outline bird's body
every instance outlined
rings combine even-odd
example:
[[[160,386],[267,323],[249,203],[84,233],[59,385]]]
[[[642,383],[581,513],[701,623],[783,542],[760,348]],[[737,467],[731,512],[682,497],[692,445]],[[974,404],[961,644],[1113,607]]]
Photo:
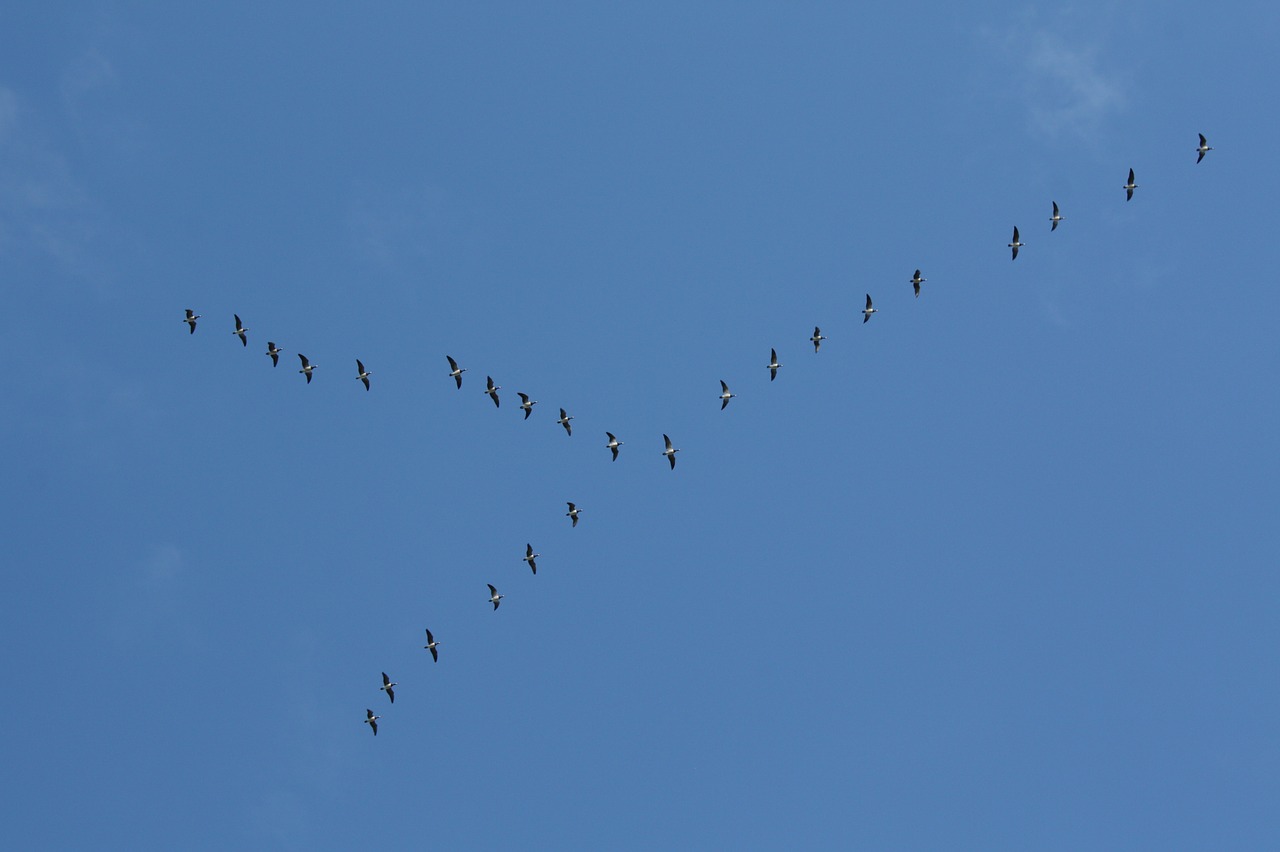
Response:
[[[779,363],[777,357],[775,349],[771,349],[771,361],[765,366],[770,372],[770,380],[772,381],[776,379],[777,372],[783,364]]]
[[[1134,191],[1138,186],[1135,181],[1135,176],[1134,169],[1130,168],[1129,173],[1128,181],[1122,188],[1126,190],[1126,201],[1130,201],[1133,196]]]
[[[1026,244],[1020,241],[1019,232],[1017,226],[1014,226],[1012,242],[1008,245],[1012,250],[1012,261],[1017,259],[1019,248],[1023,247]]]
[[[863,316],[863,323],[865,324],[873,313],[878,312],[873,306],[872,299],[869,294],[866,294],[866,300],[865,307],[862,312]]]
[[[460,390],[462,386],[462,373],[466,372],[466,368],[460,368],[455,360],[451,356],[445,355],[448,361],[451,369],[449,376],[455,379],[457,387]]]
[[[367,709],[367,716],[363,723],[370,725],[373,733],[376,737],[378,728],[376,721],[382,717],[374,714],[371,709]]]
[[[1198,155],[1197,160],[1197,164],[1201,162],[1207,152],[1213,150],[1212,146],[1208,146],[1206,138],[1204,134],[1200,132],[1199,137],[1199,145],[1196,149]]]
[[[665,433],[663,436],[665,444],[665,448],[662,454],[669,460],[671,469],[674,470],[676,462],[675,454],[679,452],[680,450],[674,447],[669,437]]]
[[[189,333],[193,335],[196,329],[197,321],[201,316],[196,314],[190,309],[185,309],[185,319],[182,321],[189,325]]]
[[[624,442],[619,441],[611,432],[605,432],[609,440],[606,447],[612,451],[612,460],[616,462],[619,452],[619,448]]]
[[[568,415],[564,408],[560,408],[560,418],[556,421],[558,424],[563,426],[567,434],[571,437],[572,431],[570,421],[574,419],[572,416]]]
[[[521,400],[520,408],[524,411],[524,419],[527,420],[531,413],[533,406],[537,404],[537,400],[531,400],[527,394],[517,392],[517,394]]]
[[[910,281],[914,289],[914,295],[918,298],[920,291],[920,285],[928,280],[927,278],[921,277],[921,269],[916,269]]]
[[[724,410],[730,399],[736,397],[736,394],[730,392],[726,382],[721,379],[722,392],[719,397],[722,402],[721,410]]]
[[[306,356],[299,353],[298,357],[300,358],[301,366],[302,368],[298,371],[305,375],[307,384],[311,382],[313,370],[318,366],[310,363]]]
[[[576,526],[578,522],[578,518],[580,511],[573,502],[567,502],[568,510],[565,515],[571,518],[571,528]]]
[[[270,356],[273,362],[273,367],[278,366],[278,360],[282,350],[276,347],[275,343],[269,341],[266,353]]]
[[[394,687],[398,685],[396,682],[392,682],[384,671],[382,677],[383,684],[381,690],[387,693],[391,703],[394,703]]]
[[[238,315],[233,314],[235,321],[235,329],[233,333],[240,338],[243,346],[247,347],[247,338],[246,333],[249,329],[244,327]]]
[[[438,662],[438,653],[437,648],[441,645],[434,638],[429,628],[425,630],[428,641],[428,644],[423,646],[425,649],[430,651],[434,662]]]
[[[1059,211],[1059,207],[1056,201],[1052,201],[1051,231],[1056,230],[1060,222],[1064,220]]]
[[[500,600],[505,596],[500,594],[499,594],[495,586],[491,584],[487,584],[490,591],[489,601],[492,603],[494,611],[498,609]]]
[[[367,392],[370,388],[370,383],[369,378],[371,373],[365,369],[364,365],[360,359],[356,359],[358,371],[357,377],[364,385]]]
[[[487,376],[487,382],[485,392],[493,401],[496,407],[500,407],[500,401],[497,391],[501,389],[501,386],[495,385],[491,377]]]
[[[820,348],[821,342],[827,338],[822,334],[819,327],[815,326],[813,334],[810,340],[813,344],[815,353],[818,353]]]
[[[541,555],[534,552],[531,544],[527,544],[526,554],[523,558],[523,561],[526,561],[531,569],[533,574],[536,575],[536,564],[535,560]]]

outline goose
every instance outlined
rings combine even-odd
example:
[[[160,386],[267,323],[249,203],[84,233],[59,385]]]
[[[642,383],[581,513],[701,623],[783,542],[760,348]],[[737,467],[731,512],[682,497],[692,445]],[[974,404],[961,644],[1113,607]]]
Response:
[[[487,584],[490,591],[489,601],[493,604],[494,612],[498,609],[500,600],[505,596],[498,593],[496,588],[491,584]]]
[[[487,385],[485,391],[495,403],[495,407],[500,407],[500,401],[497,392],[502,387],[495,385],[491,377],[487,376]]]
[[[921,269],[916,269],[910,281],[914,288],[915,297],[918,297],[920,293],[920,285],[929,279],[921,277]]]
[[[370,725],[373,733],[376,737],[378,728],[376,721],[382,717],[374,714],[371,709],[367,709],[367,716],[363,723]]]
[[[460,368],[454,358],[448,355],[445,355],[450,365],[451,369],[449,376],[455,379],[457,387],[460,390],[462,386],[462,373],[466,372],[466,368]]]
[[[1207,140],[1203,133],[1199,134],[1199,145],[1196,150],[1198,154],[1197,164],[1201,162],[1207,152],[1213,150],[1213,147],[1207,145]]]
[[[266,353],[272,358],[273,363],[273,367],[278,366],[278,360],[281,350],[277,348],[275,343],[269,341]]]
[[[822,335],[819,327],[815,326],[813,335],[810,339],[814,346],[815,354],[819,351],[822,340],[828,339],[823,335]]]
[[[605,431],[609,439],[606,447],[612,451],[612,460],[616,462],[619,452],[619,447],[625,442],[618,441],[612,432]]]
[[[384,671],[382,674],[383,686],[380,688],[387,693],[391,702],[394,703],[394,692],[393,688],[399,684],[391,681]]]
[[[189,325],[190,331],[189,333],[193,334],[196,329],[197,321],[202,316],[195,314],[190,308],[185,310],[186,317],[183,321]]]
[[[536,575],[536,564],[535,560],[541,555],[537,553],[534,553],[531,544],[527,544],[526,554],[523,558],[529,565],[534,575]]]
[[[370,389],[370,384],[369,377],[371,373],[365,369],[364,365],[360,359],[356,359],[358,371],[357,378],[362,381],[367,391]]]
[[[519,407],[524,410],[524,419],[527,420],[531,413],[533,406],[537,404],[537,400],[531,400],[528,395],[517,391],[517,394],[522,400]]]
[[[863,322],[865,324],[873,313],[878,312],[872,305],[872,299],[869,294],[866,294],[866,305],[862,312],[864,317]]]
[[[1025,246],[1025,243],[1022,243],[1019,238],[1019,232],[1017,226],[1014,226],[1013,233],[1013,241],[1008,245],[1012,250],[1012,259],[1015,260],[1018,255],[1019,248]]]
[[[428,644],[423,646],[423,648],[430,651],[434,662],[438,662],[438,653],[437,649],[441,643],[438,643],[434,638],[430,629],[425,629],[426,635],[428,640]]]
[[[673,471],[676,463],[675,453],[677,453],[681,450],[674,448],[670,439],[665,433],[664,435],[665,449],[661,455],[665,455],[670,463],[671,468]]]
[[[1131,200],[1134,190],[1139,187],[1135,182],[1135,177],[1134,170],[1130,167],[1128,181],[1126,185],[1122,188],[1126,190],[1126,201]]]
[[[569,510],[566,514],[566,516],[570,517],[572,521],[571,528],[576,527],[580,511],[573,502],[566,502]]]
[[[779,363],[777,358],[775,349],[771,349],[771,362],[765,367],[770,370],[771,376],[770,380],[773,381],[776,377],[777,371],[783,364]]]
[[[721,410],[723,411],[727,405],[730,399],[736,397],[736,394],[731,393],[726,383],[721,379],[722,392],[719,397],[722,402]]]
[[[246,333],[248,329],[244,327],[238,315],[237,314],[233,314],[235,321],[235,329],[233,333],[240,338],[243,346],[247,347],[247,340]]]
[[[1059,207],[1056,201],[1052,201],[1052,208],[1053,210],[1051,218],[1051,231],[1056,230],[1060,222],[1064,220],[1059,211]]]
[[[312,371],[319,365],[311,365],[306,356],[299,353],[298,357],[300,358],[302,368],[298,371],[306,376],[306,382],[310,384],[312,377]]]
[[[560,425],[562,425],[569,436],[572,434],[570,421],[574,419],[573,417],[568,415],[564,408],[560,408],[560,417],[556,422]]]

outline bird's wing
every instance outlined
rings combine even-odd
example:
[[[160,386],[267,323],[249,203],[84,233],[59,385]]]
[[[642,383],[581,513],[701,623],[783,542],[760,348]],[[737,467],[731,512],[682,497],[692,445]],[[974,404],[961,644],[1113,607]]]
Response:
[[[385,672],[381,673],[384,686],[391,684],[389,678]]]
[[[394,690],[389,686],[386,691],[392,704],[394,703]]]
[[[617,447],[611,447],[613,460],[616,461],[617,456],[618,458],[619,451]]]
[[[663,436],[665,444],[667,450],[672,450],[672,444],[668,436],[665,433]]]
[[[302,367],[305,368],[309,366],[309,362],[306,356],[300,353],[298,354]]]
[[[771,348],[771,364],[775,363],[777,362],[776,353],[775,349]]]
[[[237,331],[242,328],[242,323],[238,315],[233,314],[235,321]]]
[[[519,392],[516,393],[521,399],[523,403],[529,403],[529,395]]]
[[[356,359],[357,363],[358,371],[361,375],[366,372],[364,365],[360,359]]]
[[[1205,147],[1207,144],[1206,136],[1202,133],[1199,134],[1200,147]]]
[[[729,391],[727,384],[724,380],[720,380],[720,384],[722,385],[722,392],[727,394]]]
[[[668,456],[671,468],[673,471],[676,463],[676,458],[674,452]]]
[[[378,728],[377,723],[375,719],[370,719],[369,723],[373,733],[376,737]]]
[[[1019,232],[1017,226],[1014,226],[1013,233],[1013,238],[1012,242],[1017,243],[1019,242]]]
[[[491,592],[491,596],[497,594],[497,592],[496,587],[491,584],[487,584]]]
[[[1131,184],[1135,184],[1135,173],[1133,167],[1129,171],[1129,178],[1128,182]]]
[[[424,629],[429,643],[434,643],[433,633],[428,629]]]
[[[866,309],[872,309],[872,299],[869,294],[866,294]]]
[[[533,553],[533,549],[531,544],[527,544],[526,558],[532,557]]]
[[[1055,217],[1059,215],[1059,207],[1055,200],[1052,204],[1053,210],[1053,214]]]
[[[457,363],[452,357],[447,355],[446,357],[451,367],[451,370],[457,370],[458,368]]]
[[[430,652],[433,657],[433,662],[438,662],[438,653],[436,647],[430,647]]]

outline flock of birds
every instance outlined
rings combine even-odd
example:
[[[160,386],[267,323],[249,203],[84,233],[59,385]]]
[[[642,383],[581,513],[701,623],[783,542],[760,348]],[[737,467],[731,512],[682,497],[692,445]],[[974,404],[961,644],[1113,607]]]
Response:
[[[445,355],[449,368],[448,376],[454,380],[459,391],[463,386],[463,373],[468,372],[451,356]],[[664,448],[661,453],[674,472],[676,464],[676,454],[680,452],[668,435],[663,434]],[[305,354],[298,353],[301,373],[309,385],[318,365],[311,362]],[[440,645],[430,629],[425,629],[427,644],[422,647],[430,653],[434,663],[438,662]],[[355,376],[367,391],[371,389],[370,372],[357,357]],[[526,421],[538,402],[523,392],[516,392]],[[724,380],[720,380],[721,392],[718,397],[722,412],[736,395]],[[484,391],[500,409],[499,387],[491,376],[487,376]],[[244,326],[239,315],[233,315],[235,324],[233,334],[247,347],[249,329]],[[1130,168],[1127,181],[1121,188],[1126,192],[1126,202],[1131,200],[1139,186],[1136,182],[1134,169]],[[532,544],[528,542],[523,559],[536,577],[537,571],[536,559],[542,555],[534,551]],[[390,680],[386,672],[382,672],[381,691],[385,692],[392,705],[395,699],[394,689],[399,683]],[[1015,224],[1010,244],[1011,259],[1016,260],[1020,249],[1027,245],[1021,241],[1019,230]],[[773,382],[782,366],[775,349],[771,349],[769,363],[765,365]],[[622,442],[611,432],[605,432],[608,439],[605,448],[611,451],[613,461],[617,460]],[[560,417],[555,421],[572,437],[572,416],[563,408],[559,408]],[[922,284],[928,280],[917,268],[908,282],[913,285],[915,298],[919,297]],[[864,325],[879,310],[874,307],[871,295],[867,294],[862,312]],[[1196,149],[1198,165],[1212,148],[1203,134],[1199,134],[1199,144]],[[1051,233],[1065,220],[1057,202],[1052,201]],[[186,308],[184,321],[189,327],[189,333],[194,334],[201,316]],[[496,612],[504,596],[490,582],[488,600]],[[571,520],[571,527],[576,528],[581,511],[574,502],[567,502],[568,511],[564,514]],[[379,716],[367,707],[364,721],[377,736]],[[268,341],[266,352],[276,367],[282,352],[273,341]],[[810,339],[816,354],[826,337],[816,325]]]

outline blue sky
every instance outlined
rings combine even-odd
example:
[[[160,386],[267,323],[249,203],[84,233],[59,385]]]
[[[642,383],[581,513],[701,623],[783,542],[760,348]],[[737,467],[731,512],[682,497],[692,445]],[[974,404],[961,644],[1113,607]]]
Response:
[[[1277,759],[1277,357],[1274,217],[1278,11],[1264,4],[1082,3],[1042,9],[934,4],[401,4],[359,10],[339,4],[12,4],[0,10],[0,286],[6,322],[3,507],[4,836],[22,848],[658,848],[1260,848],[1274,843]],[[682,449],[674,473],[660,456],[664,432]],[[460,392],[447,376],[446,353],[469,368]],[[486,373],[504,387],[498,411],[481,392]],[[296,373],[298,351],[319,365],[310,386]],[[400,683],[394,707],[378,689],[382,670]],[[515,407],[517,390],[540,401],[527,422]],[[427,626],[442,644],[437,665],[421,648]],[[1015,224],[1027,246],[1013,263],[1006,247]],[[542,554],[535,578],[521,560],[527,542]],[[616,463],[604,447],[606,429],[626,442]],[[572,438],[553,422],[562,404],[575,418]],[[368,707],[383,715],[376,740],[361,722]],[[373,372],[371,393],[355,380],[356,357]],[[868,291],[880,311],[864,326],[858,312]],[[1127,204],[1121,187],[1131,166],[1141,187]],[[771,384],[765,367],[771,346],[785,365]],[[929,280],[916,300],[907,281],[918,266]],[[806,339],[818,324],[829,339],[816,356]],[[247,349],[232,334],[234,312],[249,326]],[[180,321],[186,307],[204,316],[193,336]],[[285,351],[277,369],[263,353],[269,338]],[[1195,165],[1197,131],[1216,149]],[[739,396],[719,411],[719,379]],[[1067,220],[1049,233],[1051,200]],[[507,595],[493,613],[485,583]]]

